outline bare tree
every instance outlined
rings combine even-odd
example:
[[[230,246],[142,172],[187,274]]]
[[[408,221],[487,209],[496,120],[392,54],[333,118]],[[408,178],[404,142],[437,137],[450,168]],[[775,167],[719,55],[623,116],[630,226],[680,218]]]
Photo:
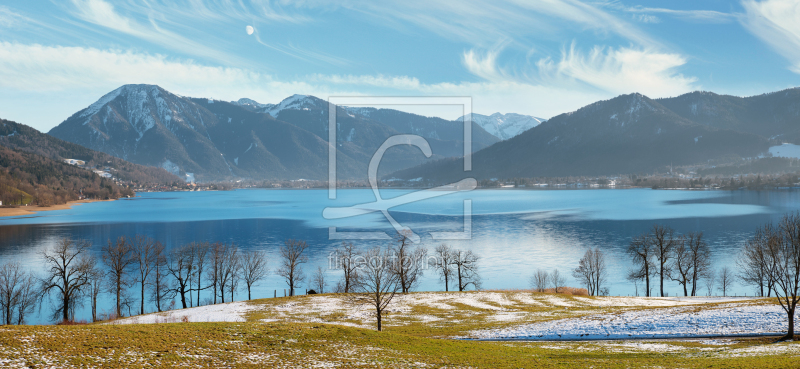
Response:
[[[153,239],[142,235],[137,235],[133,238],[132,245],[132,257],[137,267],[137,280],[140,286],[140,305],[139,314],[144,314],[145,293],[146,289],[149,284],[149,279],[155,266],[157,256],[156,249],[156,244]]]
[[[449,291],[449,282],[454,273],[453,266],[453,249],[448,245],[443,243],[435,248],[435,258],[434,265],[439,274],[440,280],[443,280],[445,285],[445,291]]]
[[[7,263],[0,266],[0,306],[3,311],[3,324],[10,325],[13,321],[13,314],[16,309],[16,303],[23,278],[25,273],[22,269],[21,265],[17,262]]]
[[[784,215],[777,229],[765,226],[764,231],[756,235],[763,237],[763,242],[753,242],[760,249],[758,253],[758,263],[763,263],[767,282],[773,286],[773,290],[781,306],[787,314],[788,325],[787,334],[781,340],[793,339],[794,333],[794,318],[797,305],[800,299],[800,213]]]
[[[714,290],[716,285],[717,280],[717,276],[716,271],[712,270],[714,269],[709,269],[708,273],[704,279],[704,283],[707,290],[707,296],[712,296]]]
[[[654,273],[655,267],[654,262],[655,256],[654,243],[649,234],[642,234],[632,240],[627,249],[627,253],[632,257],[635,269],[631,270],[627,278],[632,281],[644,280],[645,284],[645,293],[648,298],[651,292],[650,283],[650,278]]]
[[[26,315],[33,312],[37,302],[39,301],[39,292],[36,285],[37,280],[34,274],[28,271],[24,277],[23,276],[21,287],[20,287],[16,304],[16,324],[20,325],[24,324]]]
[[[655,260],[656,266],[660,284],[660,296],[665,297],[664,280],[669,277],[671,265],[670,260],[673,255],[673,250],[678,243],[674,235],[674,230],[671,228],[655,224],[652,228],[651,233],[651,239],[653,243]]]
[[[105,288],[106,284],[105,283],[106,276],[104,271],[99,268],[100,267],[95,266],[89,274],[90,281],[88,294],[89,296],[91,309],[92,321],[94,322],[98,321],[98,298]]]
[[[202,277],[208,254],[211,248],[209,242],[200,242],[198,243],[194,243],[194,254],[195,252],[194,263],[195,263],[194,268],[196,277],[197,285],[196,289],[197,293],[196,302],[196,306],[200,306],[200,295],[201,291],[211,286],[201,287]]]
[[[227,251],[227,245],[221,242],[215,242],[210,248],[210,254],[209,258],[211,271],[206,275],[213,292],[213,303],[217,304],[217,297],[221,294],[219,289],[225,254]]]
[[[676,244],[673,250],[673,259],[672,266],[668,272],[668,277],[683,287],[684,296],[689,296],[689,286],[691,282],[693,271],[693,266],[690,249],[686,238],[681,237],[676,240]]]
[[[225,303],[225,295],[226,289],[230,294],[231,298],[229,302],[232,302],[237,285],[238,279],[238,272],[241,266],[238,248],[235,245],[231,244],[225,247],[222,257],[222,262],[220,266],[220,270],[219,285],[221,301]]]
[[[133,255],[133,248],[124,236],[120,236],[114,243],[110,239],[106,246],[102,248],[102,260],[108,269],[109,284],[110,292],[115,295],[117,317],[122,317],[122,307],[123,303],[127,298],[126,293],[126,289],[132,285],[133,281],[128,277],[135,262]]]
[[[749,239],[745,244],[737,261],[740,272],[739,276],[744,284],[757,286],[758,295],[764,297],[766,288],[766,296],[770,297],[773,287],[773,282],[768,277],[769,274],[768,269],[773,268],[774,260],[769,256],[773,253],[768,249],[777,245],[776,238],[781,237],[771,225],[767,225],[757,230],[753,238]]]
[[[550,277],[547,271],[538,268],[530,278],[530,284],[531,288],[538,292],[545,292],[550,281]]]
[[[556,293],[560,293],[562,288],[565,287],[566,281],[565,277],[561,275],[559,270],[558,269],[554,269],[550,276],[551,285],[554,287]]]
[[[391,250],[393,254],[392,262],[392,271],[397,274],[402,293],[407,293],[418,285],[424,269],[423,264],[427,254],[427,250],[422,248],[415,248],[411,246],[410,232],[405,231],[398,232],[395,238],[395,247]]]
[[[182,308],[187,308],[188,304],[186,299],[186,295],[192,292],[191,284],[193,280],[194,272],[194,254],[192,244],[185,244],[174,248],[169,252],[166,265],[166,269],[169,275],[172,276],[174,281],[173,290],[180,298]]]
[[[289,239],[285,242],[284,246],[280,248],[281,265],[277,271],[278,275],[284,278],[289,287],[290,292],[289,296],[294,296],[294,289],[300,283],[305,280],[305,276],[302,270],[301,265],[307,262],[308,260],[304,253],[308,246],[305,241]]]
[[[252,251],[244,254],[242,258],[241,269],[242,280],[245,282],[247,288],[248,300],[251,300],[251,287],[268,275],[269,270],[267,266],[267,254],[263,251]]]
[[[18,262],[4,263],[0,268],[0,306],[3,311],[3,320],[4,324],[21,324],[24,320],[24,316],[33,309],[33,302],[36,298],[34,288],[35,280],[32,274],[22,269],[22,267]]]
[[[57,241],[55,245],[41,253],[47,272],[42,281],[42,295],[49,295],[56,291],[58,301],[54,308],[52,317],[64,321],[69,321],[73,314],[80,297],[90,285],[91,271],[95,268],[96,261],[90,253],[91,242],[85,241],[73,241],[67,237]]]
[[[719,285],[718,289],[723,292],[723,296],[727,296],[727,290],[731,287],[735,280],[735,276],[732,270],[728,266],[724,266],[719,272],[718,281]]]
[[[604,286],[607,277],[607,273],[604,254],[597,248],[593,250],[589,249],[579,261],[579,265],[572,273],[575,278],[580,281],[586,286],[588,291],[591,296],[606,294],[607,290]]]
[[[392,257],[393,253],[389,250],[383,250],[379,246],[365,253],[365,262],[362,269],[362,278],[357,290],[359,293],[354,296],[355,302],[366,303],[375,308],[377,323],[377,330],[382,331],[382,316],[384,311],[390,303],[395,295],[400,291],[400,285],[398,275],[392,271]]]
[[[312,287],[316,289],[315,292],[319,293],[323,293],[326,285],[326,280],[325,271],[322,266],[318,266],[318,267],[312,277]]]
[[[163,308],[162,304],[164,300],[172,299],[175,295],[175,289],[168,279],[169,274],[167,261],[168,263],[167,255],[164,246],[161,242],[156,241],[154,249],[155,259],[154,257],[153,271],[151,300],[155,303],[157,312],[162,312]]]
[[[470,250],[466,251],[455,249],[452,253],[452,264],[455,270],[455,276],[458,283],[459,291],[464,291],[471,285],[478,291],[481,287],[481,280],[478,271],[478,263],[481,258]]]
[[[359,269],[363,262],[363,257],[358,251],[352,243],[348,243],[342,242],[342,246],[334,251],[332,267],[341,269],[343,272],[342,280],[340,281],[341,291],[336,292],[350,293],[353,292],[358,285],[359,277]]]
[[[707,277],[710,271],[710,252],[708,244],[703,239],[703,232],[696,233],[692,232],[686,235],[685,241],[688,247],[690,267],[691,269],[691,296],[697,296],[697,290],[700,279]]]

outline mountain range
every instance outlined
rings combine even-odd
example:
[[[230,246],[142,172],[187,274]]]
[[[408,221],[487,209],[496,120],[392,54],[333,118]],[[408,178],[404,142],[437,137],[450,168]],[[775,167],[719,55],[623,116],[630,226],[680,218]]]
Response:
[[[162,167],[176,175],[193,175],[198,180],[220,180],[236,178],[267,179],[328,179],[328,102],[312,96],[294,95],[276,104],[262,104],[246,98],[233,102],[178,96],[155,85],[125,85],[107,94],[88,107],[76,113],[50,131],[50,135],[139,164]],[[380,173],[388,173],[408,168],[433,160],[463,155],[463,126],[461,122],[428,117],[387,109],[337,107],[337,176],[342,179],[365,178],[369,161],[377,148],[390,136],[413,133],[425,137],[431,145],[433,156],[426,159],[417,148],[406,145],[390,149],[381,162]],[[501,140],[473,123],[473,151],[483,149]]]
[[[589,176],[662,172],[672,165],[735,162],[766,153],[771,143],[784,142],[796,142],[800,137],[800,90],[791,89],[770,94],[744,98],[701,92],[690,93],[673,98],[654,100],[640,94],[623,95],[609,100],[596,102],[575,111],[556,116],[510,139],[500,142],[474,154],[472,160],[473,172],[464,173],[462,159],[449,159],[437,161],[394,173],[393,177],[408,179],[423,178],[444,182],[470,177],[481,179],[526,177]]]
[[[463,173],[463,116],[452,121],[389,109],[337,106],[337,176],[341,179],[364,179],[369,162],[374,152],[388,137],[399,134],[414,134],[426,137],[435,155],[426,159],[416,147],[402,146],[390,149],[381,162],[379,176],[409,179],[424,178],[446,182],[469,176],[479,179],[579,175],[589,176],[655,172],[682,165],[732,163],[765,154],[769,146],[780,143],[800,143],[800,89],[789,90],[749,97],[738,97],[707,92],[694,92],[671,98],[654,99],[635,93],[597,102],[547,120],[518,114],[472,115],[473,149],[473,172]],[[50,131],[53,136],[136,163],[162,167],[179,176],[193,174],[200,181],[239,178],[264,179],[328,179],[328,102],[313,96],[293,95],[276,104],[265,104],[246,98],[231,102],[179,96],[153,85],[125,85],[104,96],[92,105],[78,112]]]

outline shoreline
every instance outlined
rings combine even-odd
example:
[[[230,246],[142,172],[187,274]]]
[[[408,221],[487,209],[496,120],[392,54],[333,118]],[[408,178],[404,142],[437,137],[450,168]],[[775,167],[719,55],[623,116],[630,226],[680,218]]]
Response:
[[[45,211],[62,210],[71,209],[73,205],[80,205],[88,203],[110,201],[114,201],[117,199],[112,199],[108,200],[80,200],[70,201],[65,204],[54,205],[49,207],[31,206],[22,206],[14,208],[0,208],[0,218],[7,217],[16,216],[31,215],[40,212]]]

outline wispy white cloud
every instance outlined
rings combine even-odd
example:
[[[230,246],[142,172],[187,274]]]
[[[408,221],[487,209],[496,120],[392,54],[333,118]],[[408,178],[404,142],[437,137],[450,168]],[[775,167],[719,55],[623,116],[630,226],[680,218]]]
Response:
[[[634,16],[633,14],[633,19],[643,23],[659,23],[662,21],[657,16],[646,14],[635,14]]]
[[[427,84],[408,76],[362,75],[333,75],[313,74],[289,80],[245,69],[211,66],[164,56],[126,51],[76,47],[62,47],[0,42],[0,96],[0,110],[25,123],[33,123],[39,129],[47,130],[109,91],[124,84],[133,83],[156,84],[181,95],[229,100],[247,97],[263,102],[277,102],[293,94],[310,94],[325,98],[329,96],[388,95],[427,96],[473,96],[475,112],[489,114],[498,111],[549,116],[576,108],[607,96],[596,91],[576,91],[565,87],[528,84],[514,81],[448,82]],[[12,95],[31,95],[48,97],[59,101],[58,109],[49,109],[46,116],[27,108],[19,107]],[[451,120],[456,117],[442,116]]]
[[[734,13],[728,13],[710,10],[682,10],[663,8],[659,8],[639,6],[625,6],[617,2],[612,2],[603,4],[604,6],[625,12],[634,14],[634,19],[647,23],[657,23],[650,20],[654,19],[659,19],[654,14],[672,17],[676,19],[693,22],[710,23],[728,23],[736,21],[738,15]]]
[[[182,53],[232,65],[247,66],[240,57],[231,56],[219,47],[208,46],[209,37],[200,29],[196,29],[194,25],[212,22],[229,23],[235,19],[242,22],[265,21],[277,21],[291,23],[301,23],[311,21],[307,16],[289,14],[281,10],[283,8],[268,1],[258,0],[247,2],[188,0],[176,2],[155,1],[143,3],[123,3],[118,8],[104,0],[71,0],[74,7],[73,14],[83,21],[135,37]],[[261,40],[256,29],[255,37],[260,44],[283,54],[312,63],[323,63],[341,67],[352,64],[349,60],[321,52],[315,51],[293,44],[268,43]],[[185,32],[170,31],[164,25],[172,26]],[[137,22],[136,18],[147,18],[147,23]],[[190,34],[196,37],[187,37],[182,34]],[[123,16],[121,11],[131,15]]]
[[[26,17],[13,11],[5,6],[0,6],[0,27],[10,28],[15,27],[30,20]]]
[[[659,52],[641,48],[619,47],[621,48],[594,47],[588,52],[580,52],[573,43],[568,50],[562,51],[561,59],[557,61],[546,58],[539,61],[537,65],[543,82],[554,84],[567,84],[573,81],[585,83],[599,89],[616,94],[639,92],[652,97],[676,96],[698,88],[696,78],[684,76],[676,70],[686,63],[686,59],[679,54]]]
[[[198,56],[225,63],[233,64],[236,59],[224,52],[160,27],[157,22],[152,16],[147,16],[148,24],[143,24],[118,12],[113,5],[103,0],[71,0],[74,7],[73,15],[86,22],[147,41],[157,45],[189,55]]]
[[[574,43],[567,49],[562,50],[560,59],[556,60],[549,57],[541,58],[526,70],[512,73],[497,64],[498,50],[494,50],[480,54],[471,49],[463,54],[463,64],[473,74],[487,81],[496,82],[515,81],[519,83],[556,88],[567,88],[577,91],[585,90],[589,87],[606,93],[619,94],[639,92],[652,97],[674,96],[698,88],[696,78],[683,76],[677,69],[686,63],[686,59],[678,54],[660,52],[642,48],[623,47],[615,48],[597,46],[586,52],[579,51]]]
[[[791,64],[789,69],[796,73],[800,74],[800,21],[800,3],[792,1],[769,0],[760,2],[745,0],[742,4],[746,12],[741,18],[742,24],[751,32],[788,60]]]

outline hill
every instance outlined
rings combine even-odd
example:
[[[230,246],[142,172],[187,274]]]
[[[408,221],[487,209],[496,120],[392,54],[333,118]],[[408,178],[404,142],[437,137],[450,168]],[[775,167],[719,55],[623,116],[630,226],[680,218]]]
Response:
[[[83,198],[96,199],[112,199],[124,196],[133,196],[134,192],[129,188],[120,186],[109,179],[103,178],[91,171],[31,153],[0,146],[0,199],[4,205],[21,205],[28,204],[42,206],[47,206],[61,204]]]
[[[630,94],[591,104],[576,111],[559,115],[513,138],[493,145],[473,155],[473,171],[467,174],[461,171],[461,159],[442,160],[395,173],[394,177],[409,179],[421,177],[441,182],[453,181],[468,176],[480,179],[527,177],[551,177],[577,175],[589,176],[640,173],[650,173],[658,170],[663,171],[670,166],[703,163],[712,160],[738,160],[744,157],[753,157],[767,151],[770,140],[750,132],[744,132],[708,124],[701,124],[678,115],[660,103],[640,94]]]
[[[33,128],[23,124],[11,121],[0,119],[0,145],[16,150],[35,154],[53,160],[61,162],[65,159],[74,159],[84,161],[86,167],[101,169],[108,167],[114,169],[113,175],[120,180],[140,184],[163,184],[184,181],[162,169],[134,164],[105,153],[92,150],[77,144],[71,143],[40,132]]]

